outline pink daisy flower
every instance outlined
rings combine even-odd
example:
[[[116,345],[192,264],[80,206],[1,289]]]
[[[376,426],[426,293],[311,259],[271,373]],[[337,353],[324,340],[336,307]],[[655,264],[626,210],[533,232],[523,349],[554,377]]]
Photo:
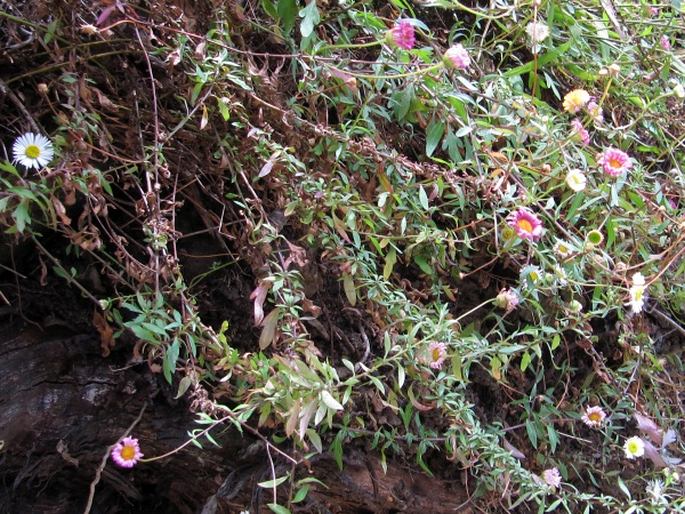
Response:
[[[669,38],[665,35],[662,35],[660,39],[660,46],[661,46],[663,50],[668,51],[671,49],[671,46]]]
[[[534,213],[527,209],[522,207],[508,215],[507,220],[508,225],[512,227],[520,238],[529,240],[536,241],[541,237],[543,230],[541,220]]]
[[[447,67],[464,70],[470,66],[470,57],[466,49],[460,44],[451,47],[443,54],[443,61]]]
[[[496,298],[495,304],[499,307],[505,309],[507,313],[511,312],[519,305],[520,301],[520,297],[516,290],[511,288],[509,289],[502,289]]]
[[[446,344],[437,342],[431,342],[428,348],[428,362],[430,367],[434,369],[440,369],[447,356]]]
[[[583,145],[588,145],[590,142],[590,138],[589,133],[583,126],[581,121],[577,118],[572,120],[571,125],[574,133],[578,135]]]
[[[595,123],[602,123],[604,119],[603,114],[601,107],[597,104],[595,100],[590,100],[586,107],[588,113],[592,118]]]
[[[416,39],[414,26],[407,20],[400,20],[393,28],[388,31],[386,38],[389,44],[393,44],[405,50],[410,50],[414,47]]]
[[[599,406],[587,406],[581,420],[588,426],[592,428],[599,428],[604,422],[606,418],[606,414],[603,409]]]
[[[123,468],[133,468],[143,456],[143,455],[139,448],[138,439],[130,437],[126,437],[117,443],[112,450],[111,455],[112,458],[117,465]]]
[[[545,483],[550,487],[555,489],[559,487],[561,483],[561,476],[559,470],[555,467],[553,468],[547,469],[543,471],[542,477]]]
[[[616,177],[630,170],[633,165],[628,154],[619,149],[611,148],[607,148],[600,156],[597,163],[602,166],[605,173],[613,177]]]

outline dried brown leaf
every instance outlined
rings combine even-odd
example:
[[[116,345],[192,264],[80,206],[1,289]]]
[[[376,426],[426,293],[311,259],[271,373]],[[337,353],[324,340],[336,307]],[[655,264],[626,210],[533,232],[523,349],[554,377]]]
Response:
[[[108,357],[115,345],[114,332],[103,314],[96,310],[94,311],[92,320],[93,324],[100,336],[101,353],[103,357]]]
[[[254,326],[260,326],[264,319],[264,314],[263,305],[269,290],[271,286],[271,282],[265,281],[260,281],[259,285],[254,289],[250,295],[250,300],[253,300],[254,322]]]
[[[263,319],[263,327],[259,342],[260,351],[265,349],[275,341],[277,327],[280,317],[280,313],[279,309],[274,309]]]
[[[51,198],[56,214],[64,225],[71,225],[71,219],[66,215],[66,211],[65,207],[59,199],[53,196]]]

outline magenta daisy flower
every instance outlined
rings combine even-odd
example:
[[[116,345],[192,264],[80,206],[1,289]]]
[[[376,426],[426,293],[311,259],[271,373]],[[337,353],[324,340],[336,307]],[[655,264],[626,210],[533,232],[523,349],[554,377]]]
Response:
[[[597,163],[602,166],[605,173],[613,177],[616,177],[630,170],[633,165],[628,154],[619,149],[611,148],[607,148],[600,156]]]
[[[534,213],[527,209],[522,207],[508,215],[507,220],[508,225],[512,227],[520,238],[529,240],[536,241],[541,237],[543,230],[541,220]]]
[[[443,54],[443,62],[449,67],[462,70],[468,68],[470,64],[470,57],[466,49],[460,44],[451,47]]]
[[[583,145],[588,145],[590,142],[590,138],[589,133],[584,127],[581,121],[577,118],[572,120],[571,124],[574,134],[578,136]]]
[[[138,439],[130,437],[125,437],[114,446],[111,453],[111,457],[117,465],[123,468],[133,468],[143,456],[138,443]]]
[[[400,20],[393,28],[389,30],[386,37],[386,41],[390,44],[393,44],[406,50],[410,50],[414,47],[416,39],[414,26],[407,20]]]
[[[447,356],[446,344],[437,342],[431,342],[428,348],[428,362],[430,367],[434,369],[440,369]]]

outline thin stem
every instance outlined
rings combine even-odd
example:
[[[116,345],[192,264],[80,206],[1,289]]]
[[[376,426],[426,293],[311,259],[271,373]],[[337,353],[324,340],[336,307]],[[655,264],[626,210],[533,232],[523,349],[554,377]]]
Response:
[[[88,291],[87,289],[71,276],[71,275],[62,265],[59,260],[50,253],[47,250],[38,240],[35,236],[32,236],[32,240],[36,245],[63,273],[64,278],[71,284],[75,286],[87,297],[92,300],[95,304],[99,306],[100,304],[99,300]]]
[[[450,320],[450,323],[457,323],[464,318],[483,307],[495,301],[495,300],[496,299],[492,298],[485,301],[466,312],[462,314],[454,320]]]
[[[349,43],[343,44],[325,45],[317,49],[316,54],[320,51],[326,50],[337,49],[350,49],[367,48],[380,45],[383,43],[383,40],[375,40],[370,42],[364,43]]]
[[[100,480],[102,472],[106,466],[107,460],[112,450],[116,444],[124,438],[128,436],[133,429],[141,420],[148,403],[144,403],[136,419],[131,424],[117,442],[109,446],[104,454],[100,464],[98,467],[94,478],[90,485],[89,494],[86,505],[84,509],[84,514],[89,514],[94,499],[95,489]]]
[[[371,80],[386,80],[399,79],[423,75],[435,71],[444,67],[444,63],[440,62],[425,68],[424,68],[410,72],[392,75],[373,75],[359,74],[346,70],[345,73],[356,78]]]
[[[232,418],[232,414],[228,414],[222,418],[218,419],[208,427],[196,435],[192,437],[179,446],[168,452],[164,454],[157,456],[148,458],[144,458],[140,459],[140,462],[148,463],[168,457],[176,453],[187,446],[194,441],[198,439],[206,434],[214,428],[219,425]]]

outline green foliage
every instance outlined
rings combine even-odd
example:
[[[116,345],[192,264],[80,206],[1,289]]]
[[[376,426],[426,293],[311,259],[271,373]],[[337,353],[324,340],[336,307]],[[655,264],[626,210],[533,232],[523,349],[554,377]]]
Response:
[[[118,269],[130,290],[104,302],[109,321],[141,342],[144,353],[170,383],[179,374],[179,397],[200,384],[223,392],[213,408],[230,413],[237,429],[249,422],[278,442],[288,438],[306,454],[329,451],[342,469],[345,447],[360,439],[379,454],[384,468],[390,459],[411,459],[425,474],[450,474],[445,462],[454,462],[475,478],[474,498],[487,510],[496,503],[512,510],[523,504],[541,511],[683,512],[682,488],[674,471],[683,453],[683,440],[665,441],[643,467],[627,470],[622,444],[631,435],[651,436],[636,414],[654,421],[651,434],[682,433],[682,406],[673,395],[684,368],[680,352],[661,352],[658,339],[682,330],[685,300],[683,291],[683,142],[682,53],[665,48],[660,37],[682,38],[682,14],[674,3],[651,16],[647,4],[617,4],[618,15],[608,13],[605,2],[498,3],[487,9],[445,0],[412,3],[394,0],[382,16],[371,1],[338,3],[262,0],[249,26],[268,41],[268,52],[240,47],[223,13],[200,42],[186,34],[156,52],[184,69],[187,88],[175,92],[183,105],[170,132],[147,145],[144,163],[100,172],[92,168],[69,177],[82,199],[122,205],[115,183],[135,184],[139,243],[155,265],[153,278],[143,276],[144,265],[131,257]],[[189,284],[172,258],[178,210],[172,197],[197,181],[209,198],[207,218],[232,232],[217,232],[238,258],[217,263]],[[39,235],[36,221],[70,235],[69,223],[55,211],[64,181],[20,174],[12,164],[2,163],[0,210],[8,232]],[[229,339],[227,322],[216,331],[203,322],[201,281],[225,268],[241,269],[236,260],[256,277],[249,303],[256,327],[254,342]],[[176,134],[188,135],[194,122],[222,169],[190,179],[179,169],[163,188],[148,187],[152,178],[177,165],[169,157]],[[275,475],[258,486],[273,492],[272,512],[289,513],[317,484],[290,473]],[[410,50],[386,45],[387,13],[413,20],[419,42]],[[103,128],[101,116],[74,108],[73,116],[59,128],[91,141]],[[106,245],[88,245],[70,236],[71,243],[115,268],[123,247],[113,235]],[[611,147],[628,153],[633,165],[615,176],[604,171],[600,156]],[[465,70],[445,68],[442,53],[457,42],[467,48],[473,64]],[[565,110],[564,97],[574,89],[585,89],[597,105]],[[545,230],[533,237],[511,219],[523,210],[534,215]],[[589,428],[580,419],[591,404],[601,406],[610,416],[601,426]],[[528,23],[545,23],[550,34],[541,41],[531,41]],[[557,488],[543,484],[542,472],[558,468],[564,482]],[[576,188],[568,177],[579,169],[586,185]],[[215,412],[201,414],[199,422],[210,425],[217,420]],[[585,144],[573,124],[574,117],[589,134]],[[444,345],[445,357],[434,354],[435,342]],[[63,75],[62,82],[73,84],[76,76]]]

